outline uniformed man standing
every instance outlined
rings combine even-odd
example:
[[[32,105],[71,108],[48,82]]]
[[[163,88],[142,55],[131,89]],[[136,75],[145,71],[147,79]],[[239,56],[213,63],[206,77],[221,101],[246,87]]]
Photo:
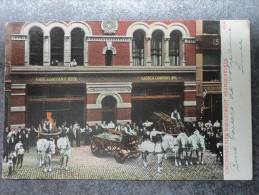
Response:
[[[180,122],[181,120],[179,112],[178,113],[177,108],[175,108],[173,112],[171,114],[171,118],[177,122]]]

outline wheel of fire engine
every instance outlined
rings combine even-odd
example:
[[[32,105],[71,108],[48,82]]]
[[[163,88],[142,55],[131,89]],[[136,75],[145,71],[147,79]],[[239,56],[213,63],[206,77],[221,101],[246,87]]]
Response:
[[[100,157],[104,152],[104,147],[102,143],[98,140],[94,140],[91,145],[91,150],[93,154],[94,155]]]
[[[133,158],[137,158],[142,154],[139,152],[135,152],[137,153],[133,153],[132,156]]]
[[[126,157],[125,156],[121,150],[116,150],[114,155],[115,159],[118,163],[122,163],[121,164],[125,162]]]

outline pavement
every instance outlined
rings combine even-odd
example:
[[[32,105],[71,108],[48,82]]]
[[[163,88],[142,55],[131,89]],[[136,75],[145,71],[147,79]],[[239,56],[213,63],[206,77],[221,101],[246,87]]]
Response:
[[[174,165],[173,153],[168,153],[168,159],[163,161],[163,169],[162,173],[157,173],[157,159],[155,155],[149,154],[147,158],[149,164],[147,168],[144,168],[141,157],[135,158],[127,158],[123,164],[117,163],[114,157],[114,152],[105,152],[100,158],[93,155],[89,146],[72,147],[72,155],[69,160],[67,170],[60,167],[59,160],[60,156],[54,155],[52,159],[52,172],[45,172],[43,168],[39,168],[37,158],[36,147],[31,147],[29,153],[25,153],[24,158],[24,162],[22,168],[17,168],[15,173],[8,177],[8,170],[7,165],[4,161],[3,165],[2,178],[7,179],[84,179],[119,180],[212,180],[219,180],[223,179],[223,166],[216,162],[216,155],[206,151],[204,154],[204,164],[200,165],[186,166],[187,165],[177,166]]]

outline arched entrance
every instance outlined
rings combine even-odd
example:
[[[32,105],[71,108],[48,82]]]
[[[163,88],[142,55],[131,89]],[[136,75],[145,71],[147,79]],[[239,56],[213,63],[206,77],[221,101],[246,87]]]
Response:
[[[117,119],[116,115],[117,101],[113,96],[107,96],[102,100],[101,104],[102,102],[102,121],[106,121],[108,123],[112,120],[115,124],[116,122],[116,117]]]

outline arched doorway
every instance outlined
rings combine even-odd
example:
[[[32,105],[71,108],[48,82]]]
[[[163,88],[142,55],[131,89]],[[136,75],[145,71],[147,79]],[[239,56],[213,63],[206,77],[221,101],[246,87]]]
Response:
[[[113,96],[106,96],[102,101],[102,121],[106,121],[108,123],[112,120],[115,124],[116,122],[116,117],[117,119],[116,115],[117,101]]]

